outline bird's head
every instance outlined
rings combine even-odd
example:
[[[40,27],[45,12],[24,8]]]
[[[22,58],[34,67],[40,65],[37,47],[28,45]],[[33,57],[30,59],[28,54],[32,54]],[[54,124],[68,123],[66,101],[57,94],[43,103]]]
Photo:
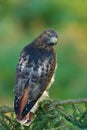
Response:
[[[58,36],[57,32],[51,29],[48,29],[44,31],[41,35],[41,36],[43,39],[45,44],[49,45],[50,46],[56,45],[58,42]]]

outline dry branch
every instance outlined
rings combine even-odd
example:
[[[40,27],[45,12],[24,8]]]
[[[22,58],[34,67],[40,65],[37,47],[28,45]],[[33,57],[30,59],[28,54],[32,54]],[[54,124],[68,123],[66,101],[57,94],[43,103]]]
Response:
[[[76,104],[83,103],[87,103],[87,98],[84,98],[80,99],[73,99],[65,100],[55,101],[51,101],[54,103],[51,103],[55,106],[58,106],[70,104]],[[0,109],[0,113],[3,113],[14,112],[14,111],[13,107],[3,106],[1,106]]]

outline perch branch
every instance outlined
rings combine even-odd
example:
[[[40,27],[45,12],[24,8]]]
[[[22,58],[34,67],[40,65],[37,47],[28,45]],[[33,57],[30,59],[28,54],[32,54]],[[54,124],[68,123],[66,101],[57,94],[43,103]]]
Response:
[[[70,104],[76,104],[83,103],[87,103],[87,98],[83,98],[81,99],[73,99],[65,100],[57,101],[53,101],[53,105],[56,106],[58,106]],[[14,112],[14,111],[13,107],[3,106],[1,107],[0,108],[0,114],[3,113]]]
[[[4,106],[0,106],[0,114],[3,113],[14,112],[14,111],[13,107]]]
[[[80,99],[73,99],[65,100],[55,101],[53,102],[54,106],[58,106],[70,104],[76,104],[83,103],[87,103],[87,98],[84,98]]]

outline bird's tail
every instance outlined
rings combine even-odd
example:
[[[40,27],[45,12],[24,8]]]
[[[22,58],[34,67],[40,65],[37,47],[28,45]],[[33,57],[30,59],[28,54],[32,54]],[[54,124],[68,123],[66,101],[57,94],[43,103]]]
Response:
[[[25,88],[23,96],[20,98],[17,96],[15,96],[14,104],[14,108],[16,115],[16,117],[17,121],[21,123],[22,124],[29,125],[30,124],[33,117],[33,113],[35,112],[31,112],[31,110],[36,102],[36,100],[35,100],[28,102],[29,96],[28,92],[28,88]]]
[[[24,118],[20,119],[17,117],[16,117],[18,122],[23,125],[28,126],[30,125],[33,119],[33,115],[34,113],[33,112],[29,112]]]

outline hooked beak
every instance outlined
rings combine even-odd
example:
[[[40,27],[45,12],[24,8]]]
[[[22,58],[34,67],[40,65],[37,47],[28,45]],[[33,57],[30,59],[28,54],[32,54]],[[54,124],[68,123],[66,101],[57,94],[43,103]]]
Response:
[[[58,38],[57,37],[53,37],[51,38],[50,39],[50,45],[56,45],[58,41]]]

